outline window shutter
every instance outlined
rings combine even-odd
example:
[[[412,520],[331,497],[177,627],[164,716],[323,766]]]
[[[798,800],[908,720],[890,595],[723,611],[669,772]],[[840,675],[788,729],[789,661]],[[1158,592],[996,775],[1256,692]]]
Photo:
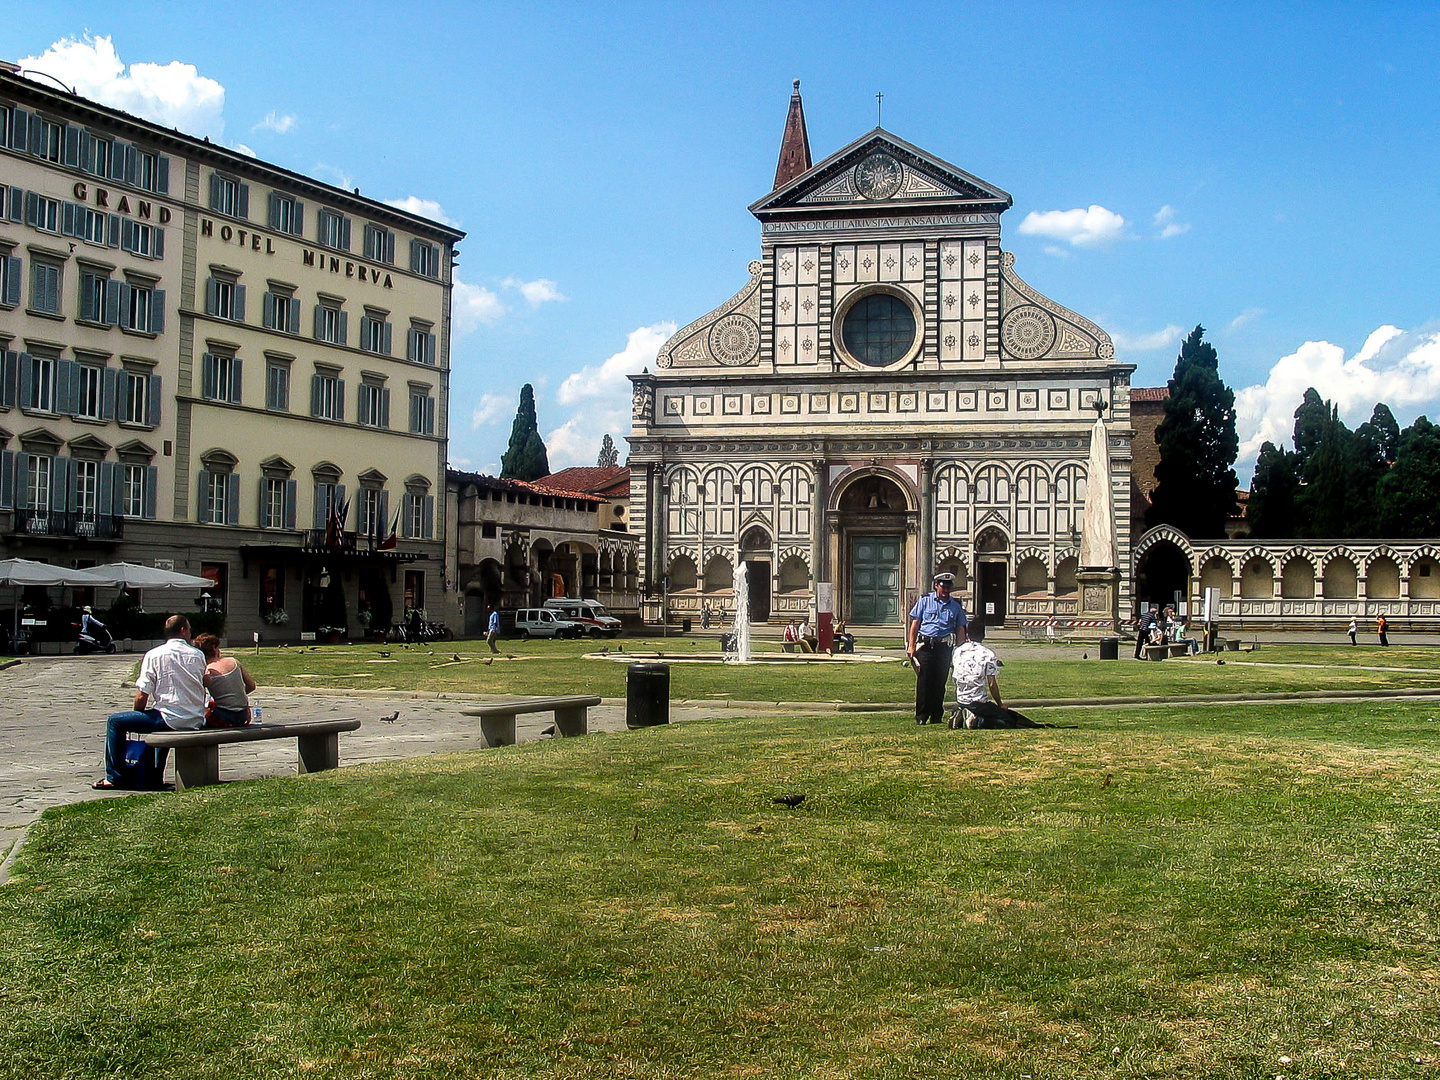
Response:
[[[99,464],[97,514],[110,516],[115,514],[116,492],[116,463],[102,460]]]
[[[8,193],[9,203],[7,210],[8,221],[19,223],[24,220],[24,208],[26,193],[20,188],[11,186]]]
[[[158,335],[164,333],[165,323],[165,303],[166,291],[157,289],[151,292],[150,319],[151,317],[150,332]]]
[[[345,403],[345,381],[342,379],[336,379],[336,412],[334,418],[338,421],[344,421]]]
[[[22,352],[19,356],[19,373],[18,378],[19,402],[22,408],[31,406],[34,399],[32,359],[30,354]]]
[[[9,509],[15,507],[15,476],[17,453],[9,450],[2,450],[0,454],[0,508]]]
[[[210,176],[209,191],[209,205],[210,209],[218,212],[221,206],[222,190],[222,182],[219,174],[212,172]]]
[[[344,345],[348,345],[348,312],[341,310],[338,314],[338,343]]]
[[[116,409],[118,398],[118,390],[120,373],[118,369],[106,367],[102,371],[100,418],[104,420],[116,420]]]
[[[161,397],[162,377],[157,374],[151,374],[148,378],[149,396],[147,422],[150,427],[157,427],[161,421],[162,395]]]
[[[387,386],[381,389],[380,402],[381,414],[378,421],[378,426],[384,428],[389,428],[390,398],[390,390]]]
[[[234,288],[233,319],[242,323],[245,319],[245,299],[246,287],[242,284],[236,284]]]
[[[24,202],[24,219],[26,225],[39,228],[41,224],[41,207],[40,196],[35,191],[26,191]]]
[[[280,227],[280,201],[278,193],[272,191],[269,195],[268,200],[267,222],[270,229],[279,231]]]
[[[304,203],[298,200],[294,202],[294,209],[292,217],[292,233],[295,235],[303,235]]]
[[[225,516],[225,525],[238,525],[240,494],[240,475],[233,471],[227,478],[227,502]]]
[[[343,512],[347,510],[345,495],[346,487],[342,484],[337,484],[334,488],[334,498],[337,509]],[[348,513],[341,522],[341,528],[344,529],[348,523]]]
[[[151,257],[156,260],[164,259],[164,253],[165,229],[158,227],[152,227],[152,248]]]
[[[376,252],[377,236],[375,226],[367,223],[364,227],[363,236],[363,241],[364,247],[363,254],[366,259],[377,259]]]
[[[81,130],[80,135],[80,155],[79,166],[84,172],[95,173],[95,164],[96,139],[90,132]]]
[[[95,310],[94,295],[94,287],[98,280],[95,275],[83,272],[80,276],[80,307],[79,316],[80,320],[97,321],[102,313]],[[102,292],[102,304],[104,294]]]
[[[206,313],[210,315],[217,315],[219,307],[219,282],[213,278],[206,278]]]
[[[297,481],[288,478],[285,482],[284,494],[283,527],[289,530],[295,529],[296,523]]]
[[[292,296],[289,308],[289,327],[279,329],[287,329],[289,333],[299,336],[300,328],[300,305],[298,299]]]
[[[210,473],[203,469],[199,471],[198,478],[199,493],[197,503],[198,522],[203,523],[209,522],[210,517],[210,498],[211,490],[209,480]]]
[[[314,330],[313,335],[315,339],[322,340],[323,328],[323,305],[316,303],[314,310]]]
[[[121,240],[121,231],[122,219],[117,215],[111,215],[107,216],[106,245],[111,248],[119,248]]]
[[[137,183],[139,154],[136,147],[132,145],[126,145],[124,156],[124,169],[123,180],[132,185]]]
[[[434,495],[421,495],[422,533],[422,539],[433,539],[434,500]]]
[[[245,183],[238,183],[237,206],[237,216],[248,220],[249,214],[248,208],[249,196],[249,185]]]
[[[117,302],[115,312],[118,325],[128,328],[133,328],[131,316],[131,303],[133,288],[126,282],[116,282],[116,296]]]
[[[314,487],[313,516],[312,527],[318,531],[327,528],[324,484],[316,483]]]
[[[23,265],[21,257],[6,256],[5,284],[3,302],[11,307],[19,304],[21,297],[21,285],[23,277]]]
[[[72,203],[62,203],[61,214],[61,234],[67,236],[75,236],[77,228],[76,221],[78,213],[82,208]]]
[[[14,478],[14,509],[23,509],[28,501],[28,461],[29,455],[22,452],[16,454]]]
[[[125,180],[127,152],[132,149],[126,144],[116,139],[112,145],[109,179],[121,181]]]
[[[268,291],[263,294],[262,307],[262,322],[264,327],[268,328],[275,329],[275,298],[274,294]]]
[[[242,366],[243,362],[241,358],[237,357],[231,360],[230,402],[239,405],[242,401]]]
[[[389,523],[388,498],[388,491],[381,490],[379,497],[378,520],[374,527],[374,534],[382,540],[388,536]]]
[[[392,324],[387,321],[382,323],[381,336],[382,340],[381,343],[382,347],[381,351],[386,355],[390,355],[392,351]]]
[[[46,122],[40,117],[32,114],[29,130],[29,152],[35,156],[43,156],[44,151],[45,133]]]
[[[105,291],[103,321],[109,325],[120,325],[122,321],[122,282],[112,279],[105,279]]]
[[[419,247],[420,241],[416,239],[412,239],[410,243],[410,269],[412,273],[419,273],[420,269],[420,264]]]
[[[340,245],[342,250],[351,251],[351,220],[345,216],[341,216],[340,221]]]
[[[120,234],[121,238],[120,245],[122,249],[133,253],[136,249],[136,227],[133,221],[127,218],[121,220],[121,227]]]
[[[155,190],[161,194],[168,194],[169,188],[169,156],[159,155],[156,162],[156,179]]]
[[[67,125],[64,129],[63,163],[67,166],[77,168],[81,166],[81,132],[79,128]]]
[[[424,398],[425,428],[424,433],[428,435],[435,435],[435,409],[436,403],[434,398],[428,397]]]
[[[366,385],[362,383],[357,404],[357,422],[365,426],[369,421],[369,409],[366,391],[367,389]]]
[[[312,417],[316,417],[320,416],[322,387],[321,376],[317,374],[312,376],[311,389],[311,406],[310,413]]]
[[[208,400],[212,400],[216,397],[217,385],[216,356],[207,352],[202,355],[202,397]]]
[[[20,363],[20,355],[14,351],[6,350],[0,356],[0,405],[8,408],[16,405],[17,382]]]
[[[24,109],[12,109],[11,118],[10,145],[12,149],[23,151],[28,147],[28,122],[31,116]]]
[[[61,359],[56,366],[57,373],[55,391],[55,412],[72,416],[76,410],[75,391],[78,374],[78,365],[73,361]]]
[[[258,480],[257,517],[257,527],[268,528],[268,479],[262,474]]]
[[[149,520],[154,520],[157,516],[157,502],[158,468],[154,466],[147,466],[145,475],[144,506],[144,517]]]
[[[53,512],[64,513],[68,508],[69,504],[71,461],[67,458],[57,456],[51,460],[51,493],[50,508]]]

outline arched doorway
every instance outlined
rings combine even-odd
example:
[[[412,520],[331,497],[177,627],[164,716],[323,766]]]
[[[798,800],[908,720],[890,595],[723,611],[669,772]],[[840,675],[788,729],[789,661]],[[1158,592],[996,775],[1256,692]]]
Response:
[[[850,623],[880,625],[897,623],[901,616],[907,528],[912,506],[904,490],[891,478],[878,472],[858,476],[840,491],[837,503],[841,531],[840,578],[844,586],[841,601],[842,614]]]
[[[763,528],[756,526],[745,531],[741,538],[741,561],[746,565],[748,578],[748,598],[751,623],[768,621],[771,605],[772,545],[770,537]]]
[[[1180,547],[1168,540],[1159,540],[1142,555],[1137,565],[1135,585],[1135,597],[1141,611],[1150,603],[1161,607],[1188,600],[1192,571],[1190,559]]]
[[[1009,538],[999,528],[987,527],[980,532],[975,541],[976,561],[976,580],[975,615],[982,619],[987,626],[1004,626],[1006,618],[1008,603]]]

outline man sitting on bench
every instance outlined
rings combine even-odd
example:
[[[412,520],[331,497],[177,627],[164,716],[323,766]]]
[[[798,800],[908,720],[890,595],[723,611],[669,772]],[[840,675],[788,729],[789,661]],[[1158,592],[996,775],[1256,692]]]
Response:
[[[165,642],[145,654],[137,680],[133,711],[112,714],[107,721],[105,760],[106,776],[91,785],[95,789],[108,790],[127,786],[124,768],[127,737],[130,733],[145,734],[165,730],[194,730],[204,726],[206,694],[204,683],[206,661],[203,653],[190,644],[191,628],[185,616],[173,615],[165,623]]]

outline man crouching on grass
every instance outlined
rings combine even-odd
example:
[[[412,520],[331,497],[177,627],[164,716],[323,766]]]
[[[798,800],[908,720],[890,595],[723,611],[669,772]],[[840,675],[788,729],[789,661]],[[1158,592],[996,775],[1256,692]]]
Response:
[[[1052,726],[1034,722],[1022,714],[1004,707],[998,680],[999,661],[994,652],[984,645],[985,625],[982,621],[971,621],[965,632],[968,638],[953,653],[952,668],[956,689],[956,707],[949,722],[950,729],[1005,728],[1035,728]]]
[[[93,789],[104,790],[123,787],[126,743],[129,733],[146,734],[166,730],[194,730],[204,726],[206,693],[204,683],[206,661],[203,653],[190,644],[191,628],[185,616],[173,615],[165,622],[165,642],[145,654],[137,680],[133,711],[112,714],[107,721],[105,760],[106,777],[92,784]]]

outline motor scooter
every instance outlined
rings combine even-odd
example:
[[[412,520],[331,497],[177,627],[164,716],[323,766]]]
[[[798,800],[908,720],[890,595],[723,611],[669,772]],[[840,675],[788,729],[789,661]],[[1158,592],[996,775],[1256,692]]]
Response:
[[[86,655],[94,653],[114,654],[117,650],[111,634],[105,627],[92,624],[93,630],[89,633],[84,633],[79,630],[80,624],[76,623],[77,635],[77,640],[73,650],[75,655]]]

